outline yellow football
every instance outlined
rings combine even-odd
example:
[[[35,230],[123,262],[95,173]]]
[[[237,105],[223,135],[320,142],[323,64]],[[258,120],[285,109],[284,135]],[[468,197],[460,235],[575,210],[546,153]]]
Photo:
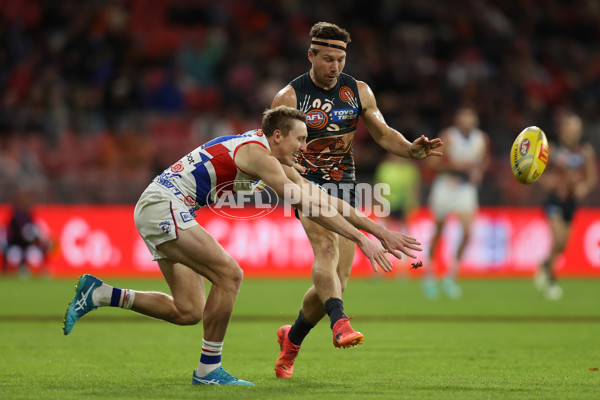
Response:
[[[541,175],[545,169],[548,161],[548,142],[545,133],[538,126],[531,126],[526,128],[518,135],[513,144],[510,155],[510,161],[513,174],[519,182],[526,184],[534,183]]]

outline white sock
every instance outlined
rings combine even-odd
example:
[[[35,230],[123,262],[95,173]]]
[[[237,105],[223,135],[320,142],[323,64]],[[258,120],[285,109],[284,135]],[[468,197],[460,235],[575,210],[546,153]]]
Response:
[[[118,307],[126,309],[131,309],[135,298],[135,291],[130,289],[119,289],[103,283],[100,287],[96,287],[92,294],[92,301],[94,305],[99,307],[104,306],[109,306]]]
[[[203,339],[202,342],[202,353],[199,365],[196,371],[197,376],[202,377],[206,376],[216,369],[221,366],[221,354],[223,346],[223,342],[217,342],[207,341]]]
[[[92,294],[92,300],[94,305],[99,307],[102,306],[108,306],[110,305],[113,287],[104,283],[99,287],[95,288]]]
[[[131,289],[122,289],[121,300],[120,307],[126,309],[131,309],[133,305],[135,296],[135,291]]]

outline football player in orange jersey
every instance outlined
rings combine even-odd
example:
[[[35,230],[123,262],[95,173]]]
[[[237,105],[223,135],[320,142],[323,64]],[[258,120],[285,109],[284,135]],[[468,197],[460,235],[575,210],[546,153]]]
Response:
[[[310,33],[311,40],[308,56],[311,66],[310,71],[293,80],[277,94],[272,103],[271,108],[282,105],[298,108],[306,113],[308,130],[307,148],[299,158],[299,166],[305,178],[355,206],[355,169],[353,155],[353,144],[358,118],[362,119],[374,140],[387,151],[398,156],[420,160],[430,156],[442,155],[436,149],[442,144],[440,139],[430,140],[423,135],[411,143],[400,132],[388,126],[377,105],[375,96],[368,85],[342,72],[345,65],[347,47],[351,40],[349,33],[335,24],[320,22],[312,27]],[[363,343],[363,335],[352,328],[343,308],[342,295],[349,279],[356,245],[337,234],[322,228],[299,213],[299,218],[313,247],[314,259],[312,271],[313,284],[305,294],[299,316],[293,325],[282,326],[277,333],[281,351],[275,367],[276,375],[281,378],[291,378],[293,371],[293,365],[303,339],[324,316],[328,314],[333,334],[333,342],[335,347],[348,347]]]

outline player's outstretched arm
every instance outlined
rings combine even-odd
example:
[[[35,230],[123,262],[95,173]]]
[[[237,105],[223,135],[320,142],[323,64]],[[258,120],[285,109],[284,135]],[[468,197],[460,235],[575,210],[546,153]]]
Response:
[[[320,197],[327,202],[333,207],[349,222],[358,229],[364,230],[379,239],[385,249],[399,259],[402,257],[401,252],[412,258],[417,258],[410,250],[423,251],[419,246],[420,242],[414,237],[389,230],[375,222],[360,212],[343,200],[336,197],[331,196],[314,184],[301,176],[292,168],[283,166],[284,171],[290,180],[302,187],[312,197]]]
[[[369,132],[376,142],[387,151],[398,156],[420,160],[432,156],[442,156],[441,152],[437,150],[442,144],[442,140],[438,138],[432,140],[422,135],[411,143],[401,133],[387,125],[383,116],[378,108],[374,94],[370,88],[365,82],[357,81],[360,99],[363,107],[361,115]]]
[[[349,204],[343,200],[326,194],[334,206],[351,224],[357,228],[370,233],[378,239],[386,250],[392,254],[398,259],[402,258],[401,252],[412,258],[418,258],[410,250],[418,251],[422,251],[421,244],[417,239],[411,236],[403,234],[399,232],[389,230],[361,213]]]
[[[395,256],[396,258],[401,259],[403,253],[412,258],[417,258],[410,250],[423,251],[419,246],[421,243],[414,237],[397,232],[389,230],[372,220],[343,200],[328,194],[309,181],[303,178],[290,168],[285,166],[283,167],[289,178],[308,190],[306,190],[312,197],[320,196],[333,206],[343,217],[355,227],[371,234],[379,240],[386,250]],[[298,175],[297,178],[289,175],[293,174]]]
[[[235,163],[244,171],[263,180],[267,185],[273,189],[278,196],[295,207],[310,211],[307,217],[329,230],[337,233],[355,242],[361,250],[369,259],[374,270],[377,271],[377,264],[385,271],[392,270],[392,264],[386,255],[385,251],[382,247],[370,240],[361,232],[347,221],[327,202],[322,200],[321,196],[311,196],[300,186],[288,178],[278,160],[271,156],[265,148],[256,144],[248,144],[239,148],[236,154]],[[295,171],[291,166],[287,168]]]

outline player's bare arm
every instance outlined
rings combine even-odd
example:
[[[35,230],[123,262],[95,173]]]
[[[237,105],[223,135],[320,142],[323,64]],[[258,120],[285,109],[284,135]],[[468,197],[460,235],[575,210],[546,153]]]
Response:
[[[387,151],[398,156],[420,160],[432,156],[442,156],[441,152],[436,150],[442,145],[442,140],[438,138],[431,140],[422,135],[411,143],[401,133],[387,125],[381,112],[378,108],[374,94],[371,89],[365,82],[357,81],[360,99],[363,107],[361,115],[366,126],[371,135],[378,144]]]
[[[275,97],[271,105],[271,109],[281,105],[285,105],[296,109],[297,100],[295,91],[291,85],[287,85],[287,86],[280,90]]]
[[[355,227],[371,234],[377,238],[381,242],[385,249],[399,259],[401,259],[403,253],[412,258],[417,258],[410,250],[421,251],[420,244],[416,238],[389,230],[375,222],[360,212],[343,200],[336,197],[331,196],[306,179],[300,176],[294,168],[283,166],[284,171],[290,180],[306,189],[310,196],[314,197],[321,196],[342,215]]]
[[[328,204],[322,202],[318,202],[318,198],[313,198],[298,185],[288,178],[281,164],[275,157],[271,156],[268,150],[259,145],[249,144],[241,147],[236,154],[235,161],[237,166],[249,174],[263,180],[268,186],[272,188],[279,197],[283,199],[289,197],[286,199],[293,207],[303,207],[308,210],[315,210],[314,214],[323,215],[332,215],[335,220],[335,214]],[[349,229],[338,228],[329,222],[324,222],[326,228],[335,231],[355,242],[360,239],[360,236],[355,228]],[[343,225],[338,218],[337,225]],[[340,230],[344,232],[337,232]]]
[[[423,251],[419,246],[421,243],[414,237],[397,232],[389,230],[375,222],[351,206],[343,200],[332,196],[327,195],[329,200],[339,212],[348,210],[348,213],[344,212],[343,214],[348,221],[357,228],[370,233],[378,239],[386,250],[392,254],[398,259],[402,258],[401,252],[412,258],[418,258],[409,250],[419,251]]]
[[[248,144],[241,147],[236,154],[235,161],[237,166],[251,175],[263,180],[281,198],[294,198],[293,206],[310,210],[317,209],[318,212],[307,217],[324,227],[345,237],[356,243],[364,254],[370,259],[373,269],[377,271],[376,263],[386,271],[391,270],[392,265],[382,248],[370,240],[361,232],[347,221],[320,196],[311,196],[298,185],[288,178],[280,162],[269,154],[268,150],[258,144]],[[289,170],[293,170],[292,166],[288,166]]]

